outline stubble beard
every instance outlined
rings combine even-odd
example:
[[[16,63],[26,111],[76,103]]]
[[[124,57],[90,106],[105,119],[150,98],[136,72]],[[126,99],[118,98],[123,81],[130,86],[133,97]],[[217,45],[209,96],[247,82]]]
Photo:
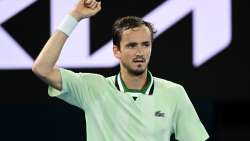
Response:
[[[134,69],[125,63],[123,62],[121,62],[123,66],[127,71],[128,73],[134,76],[139,76],[143,74],[143,72],[144,74],[147,69],[148,64],[146,64],[146,67],[141,69]]]

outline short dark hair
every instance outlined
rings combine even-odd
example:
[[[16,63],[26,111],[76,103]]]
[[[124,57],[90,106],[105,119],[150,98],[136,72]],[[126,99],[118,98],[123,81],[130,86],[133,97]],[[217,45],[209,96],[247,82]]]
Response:
[[[119,47],[123,31],[134,28],[144,25],[144,26],[148,27],[151,33],[151,41],[153,41],[154,33],[155,35],[156,31],[151,23],[148,22],[143,20],[144,19],[134,16],[125,16],[127,17],[118,18],[114,23],[112,28],[113,44]]]

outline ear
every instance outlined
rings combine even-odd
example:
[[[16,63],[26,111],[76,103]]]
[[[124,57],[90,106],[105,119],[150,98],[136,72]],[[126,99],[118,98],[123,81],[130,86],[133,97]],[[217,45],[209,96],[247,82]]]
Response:
[[[121,56],[120,48],[118,46],[114,45],[113,46],[113,53],[115,57],[119,60],[120,60]]]

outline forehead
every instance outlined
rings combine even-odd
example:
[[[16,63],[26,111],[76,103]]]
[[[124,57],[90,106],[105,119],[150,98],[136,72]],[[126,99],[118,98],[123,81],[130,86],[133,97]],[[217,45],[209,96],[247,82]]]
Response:
[[[121,42],[132,42],[147,41],[151,41],[151,33],[148,27],[147,27],[143,25],[138,27],[128,29],[123,31],[121,35]]]

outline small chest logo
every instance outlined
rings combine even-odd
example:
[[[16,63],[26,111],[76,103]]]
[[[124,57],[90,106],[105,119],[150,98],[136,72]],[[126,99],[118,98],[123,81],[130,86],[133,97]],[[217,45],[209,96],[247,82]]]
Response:
[[[165,117],[165,113],[164,113],[160,111],[156,111],[155,113],[155,117]]]

